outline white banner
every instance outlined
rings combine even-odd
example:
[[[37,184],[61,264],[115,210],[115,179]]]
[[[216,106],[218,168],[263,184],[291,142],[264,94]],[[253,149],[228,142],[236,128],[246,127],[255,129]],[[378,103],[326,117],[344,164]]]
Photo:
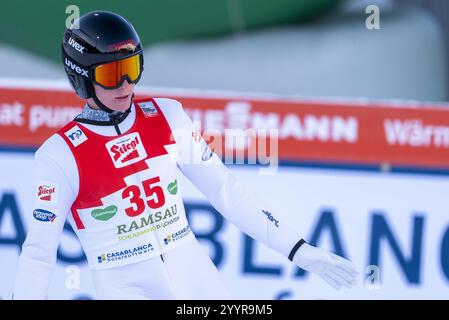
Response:
[[[278,217],[296,228],[300,237],[328,248],[337,253],[346,256],[356,264],[361,273],[359,284],[354,289],[335,291],[315,275],[300,273],[286,258],[240,233],[237,228],[225,222],[222,216],[216,213],[200,193],[185,179],[180,178],[180,188],[183,192],[188,216],[194,230],[203,245],[207,247],[211,257],[217,265],[236,299],[449,299],[449,207],[445,196],[449,187],[449,178],[443,175],[385,174],[377,172],[321,169],[307,169],[293,166],[281,167],[275,175],[260,175],[257,166],[247,166],[231,167],[245,185],[272,205]],[[33,210],[32,154],[1,152],[0,160],[0,298],[10,299],[21,244],[26,234],[27,220]],[[95,297],[90,277],[81,248],[74,234],[68,229],[64,231],[58,255],[58,261],[50,287],[48,298],[53,299],[87,299]]]

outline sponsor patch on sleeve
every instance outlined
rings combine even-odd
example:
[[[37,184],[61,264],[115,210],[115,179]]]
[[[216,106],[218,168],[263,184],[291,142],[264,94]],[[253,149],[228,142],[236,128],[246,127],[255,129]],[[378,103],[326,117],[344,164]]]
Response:
[[[40,181],[37,186],[36,189],[36,198],[38,203],[42,205],[51,206],[56,206],[58,202],[59,194],[59,189],[58,184],[50,181]]]
[[[57,215],[50,211],[42,209],[36,209],[33,211],[33,215],[36,220],[44,222],[53,222],[57,217]]]
[[[84,133],[79,127],[80,126],[76,125],[69,130],[64,133],[73,145],[75,147],[79,146],[81,144],[86,141],[87,141],[88,138],[87,137]]]

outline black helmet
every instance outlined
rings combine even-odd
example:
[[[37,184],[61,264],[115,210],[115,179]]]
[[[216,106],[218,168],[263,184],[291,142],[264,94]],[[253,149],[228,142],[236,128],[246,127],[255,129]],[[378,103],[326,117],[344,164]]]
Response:
[[[112,88],[120,86],[126,77],[132,83],[137,83],[140,79],[143,69],[143,52],[141,43],[138,34],[130,23],[125,19],[119,15],[108,11],[96,11],[85,14],[72,24],[70,28],[65,31],[62,42],[62,56],[64,67],[70,83],[78,96],[84,99],[93,98],[100,107],[106,111],[111,112],[112,110],[103,105],[98,99],[95,94],[93,83],[96,83],[106,88]],[[119,77],[112,85],[99,82],[97,74],[99,73],[97,67],[113,62],[121,61],[130,57],[137,62],[136,70],[132,76],[128,74],[118,74]]]

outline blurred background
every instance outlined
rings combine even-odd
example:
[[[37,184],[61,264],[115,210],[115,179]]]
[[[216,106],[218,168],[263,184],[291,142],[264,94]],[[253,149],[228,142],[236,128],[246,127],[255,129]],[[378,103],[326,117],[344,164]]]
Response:
[[[32,159],[34,151],[54,131],[69,121],[80,111],[83,104],[70,90],[60,58],[61,40],[72,5],[78,6],[81,14],[98,9],[115,11],[133,23],[144,45],[145,70],[138,87],[141,95],[171,96],[180,100],[192,118],[226,127],[258,127],[280,129],[284,134],[279,143],[280,167],[276,174],[263,177],[253,165],[230,166],[250,188],[270,201],[279,214],[298,228],[298,232],[312,243],[323,246],[354,261],[362,273],[359,285],[353,290],[335,291],[320,280],[295,268],[283,257],[243,235],[220,216],[188,181],[182,180],[187,213],[194,230],[225,278],[235,298],[247,299],[447,299],[449,295],[449,212],[447,202],[449,163],[449,2],[444,0],[180,0],[76,1],[54,0],[30,1],[18,0],[1,3],[0,28],[0,298],[9,300],[20,249],[33,208]],[[83,252],[67,224],[58,253],[58,262],[49,292],[50,299],[91,299],[95,297]]]
[[[447,1],[435,0],[426,1],[390,0],[379,1],[349,0],[231,0],[209,1],[194,0],[116,1],[77,1],[81,13],[99,9],[115,11],[130,20],[138,31],[145,47],[145,72],[141,83],[145,85],[171,87],[318,96],[363,97],[385,99],[409,99],[433,101],[445,101],[449,95],[448,73],[449,5]],[[0,58],[2,62],[2,76],[11,77],[60,79],[65,77],[60,61],[60,43],[67,17],[66,7],[74,3],[67,1],[46,1],[34,2],[20,0],[3,4],[2,17],[0,24]],[[380,29],[367,30],[365,22],[369,15],[365,13],[366,6],[375,4],[381,9]]]

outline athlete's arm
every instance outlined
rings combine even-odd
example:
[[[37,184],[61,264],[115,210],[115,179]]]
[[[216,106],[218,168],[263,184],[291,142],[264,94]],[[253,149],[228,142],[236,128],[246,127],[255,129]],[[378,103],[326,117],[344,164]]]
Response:
[[[209,153],[204,141],[196,142],[192,134],[195,130],[192,122],[182,108],[179,102],[168,99],[159,99],[159,103],[169,123],[176,140],[180,147],[178,165],[183,173],[207,198],[214,207],[226,218],[243,232],[282,254],[304,269],[318,274],[327,282],[335,288],[339,288],[343,285],[348,287],[355,282],[357,273],[353,265],[347,260],[324,250],[310,245],[300,238],[289,222],[278,217],[262,199],[258,198],[241,185],[236,177],[222,162],[215,153]]]
[[[67,214],[75,198],[75,191],[65,171],[60,164],[60,158],[64,158],[62,152],[66,146],[60,137],[55,135],[36,152],[34,160],[35,178],[34,212],[27,212],[28,230],[26,239],[22,247],[22,251],[19,259],[13,293],[13,299],[45,299],[56,259],[57,251]],[[71,163],[66,157],[64,167]]]

